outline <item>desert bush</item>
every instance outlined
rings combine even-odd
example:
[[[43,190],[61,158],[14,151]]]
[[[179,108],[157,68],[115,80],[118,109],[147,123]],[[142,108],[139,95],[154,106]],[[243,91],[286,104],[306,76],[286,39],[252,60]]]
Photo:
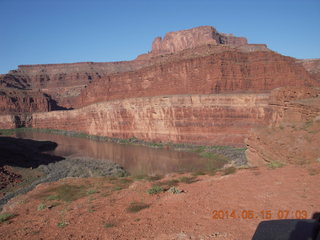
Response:
[[[146,204],[142,202],[131,202],[127,209],[128,212],[133,213],[138,212],[144,209],[149,207],[151,205],[147,204]]]
[[[63,228],[67,226],[69,224],[67,222],[63,220],[63,221],[58,222],[57,225],[58,227]]]
[[[175,187],[171,187],[167,192],[173,193],[174,194],[178,194],[183,192],[183,191]]]
[[[43,203],[42,203],[38,205],[37,208],[38,211],[44,210],[46,207],[47,206]]]
[[[191,177],[184,176],[180,178],[179,179],[180,182],[190,184],[195,182],[198,181],[195,176]]]
[[[274,161],[267,164],[268,168],[273,169],[280,168],[284,166],[284,164],[280,162]]]
[[[226,175],[227,175],[235,173],[237,169],[236,168],[231,166],[232,167],[230,167],[223,169],[223,173],[221,174]]]
[[[82,186],[67,184],[62,184],[62,185],[51,188],[48,189],[36,195],[36,197],[40,199],[51,200],[59,200],[67,202],[70,202],[78,199],[83,197],[87,195],[87,188],[86,186]]]
[[[2,213],[4,214],[0,214],[0,223],[7,221],[10,219],[11,219],[17,215],[10,213]]]
[[[105,223],[104,226],[106,228],[111,228],[115,226],[115,224],[111,222],[107,222],[109,223]]]
[[[163,192],[164,190],[161,186],[157,185],[152,186],[150,189],[148,189],[147,193],[150,194],[157,194]]]
[[[169,187],[169,188],[173,186],[177,186],[179,182],[179,180],[175,179],[170,179],[172,180],[160,181],[162,182],[157,182],[157,185],[161,186],[165,186]]]

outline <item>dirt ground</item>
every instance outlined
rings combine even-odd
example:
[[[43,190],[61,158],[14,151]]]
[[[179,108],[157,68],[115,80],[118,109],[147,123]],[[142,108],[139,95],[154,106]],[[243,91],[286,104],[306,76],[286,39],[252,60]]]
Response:
[[[235,239],[251,239],[259,222],[265,218],[276,219],[280,217],[293,218],[305,217],[310,218],[314,212],[320,211],[320,163],[311,165],[295,166],[290,165],[274,169],[264,167],[239,170],[235,173],[227,175],[217,174],[213,176],[202,175],[196,176],[196,180],[191,183],[185,183],[178,174],[171,174],[158,181],[158,183],[175,179],[181,180],[176,187],[184,192],[177,194],[166,192],[151,195],[146,192],[152,185],[157,183],[146,180],[115,180],[103,178],[90,178],[86,179],[74,178],[63,179],[58,182],[41,184],[29,193],[12,199],[3,209],[3,213],[11,213],[16,216],[0,224],[0,239],[14,240],[21,239],[97,239]],[[59,186],[79,186],[73,194],[71,189],[59,193],[69,195],[65,200],[56,196]],[[140,211],[136,208],[128,209],[134,203],[143,203],[145,208]]]

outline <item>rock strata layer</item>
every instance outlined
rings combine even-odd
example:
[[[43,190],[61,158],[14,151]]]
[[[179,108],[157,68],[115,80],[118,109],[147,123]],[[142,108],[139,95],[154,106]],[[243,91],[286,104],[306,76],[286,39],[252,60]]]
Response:
[[[0,88],[0,114],[21,113],[46,112],[51,110],[50,100],[52,100],[47,96],[40,92],[30,91],[26,91],[14,89],[6,88]]]
[[[68,111],[60,111],[45,113],[37,113],[33,114],[32,125],[35,128],[48,128],[59,129],[82,132],[93,135],[107,136],[117,138],[128,138],[135,137],[139,139],[150,141],[184,143],[211,145],[229,145],[242,146],[249,129],[265,124],[270,114],[267,107],[268,94],[241,94],[237,95],[229,94],[224,95],[186,95],[154,97],[136,98],[121,100],[117,100],[95,104],[79,109]]]

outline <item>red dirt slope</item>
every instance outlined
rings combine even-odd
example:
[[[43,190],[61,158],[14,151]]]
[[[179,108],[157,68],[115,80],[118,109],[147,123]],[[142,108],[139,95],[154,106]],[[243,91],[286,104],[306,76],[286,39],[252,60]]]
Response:
[[[198,181],[191,184],[180,183],[178,188],[183,189],[186,193],[174,194],[166,192],[155,195],[145,193],[152,183],[145,181],[137,181],[133,183],[126,189],[107,193],[108,181],[100,179],[66,179],[56,183],[41,185],[28,194],[12,200],[5,208],[5,212],[10,212],[19,215],[8,221],[0,224],[0,239],[126,239],[250,239],[253,234],[258,223],[262,220],[261,211],[271,211],[272,219],[277,219],[278,212],[288,210],[288,217],[294,217],[302,214],[306,211],[308,219],[315,211],[319,211],[320,202],[319,198],[320,170],[320,164],[297,166],[287,166],[273,170],[265,168],[240,170],[233,175],[201,176]],[[63,184],[76,184],[90,187],[96,190],[77,200],[67,203],[59,202],[59,206],[54,206],[53,201],[46,202],[39,200],[39,196],[49,189]],[[240,216],[243,211],[254,211],[255,215],[253,219],[245,219],[245,217],[224,219],[212,219],[213,210],[234,211]],[[150,203],[150,207],[135,213],[131,213],[126,210],[132,201]],[[51,204],[50,209],[37,210],[40,203]],[[170,175],[168,179],[179,178],[179,176]]]

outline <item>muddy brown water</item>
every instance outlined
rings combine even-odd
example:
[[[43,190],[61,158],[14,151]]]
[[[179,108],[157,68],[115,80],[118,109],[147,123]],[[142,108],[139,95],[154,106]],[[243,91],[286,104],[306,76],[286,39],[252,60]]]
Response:
[[[21,132],[16,133],[16,137],[21,138],[45,141],[52,141],[57,143],[58,147],[53,151],[50,154],[66,157],[88,157],[101,160],[101,161],[108,160],[115,162],[121,165],[132,175],[149,175],[164,174],[182,171],[198,171],[205,170],[211,160],[199,156],[196,152],[175,151],[170,149],[163,149],[127,144],[121,144],[109,142],[96,141],[87,139],[45,133],[29,132]]]

